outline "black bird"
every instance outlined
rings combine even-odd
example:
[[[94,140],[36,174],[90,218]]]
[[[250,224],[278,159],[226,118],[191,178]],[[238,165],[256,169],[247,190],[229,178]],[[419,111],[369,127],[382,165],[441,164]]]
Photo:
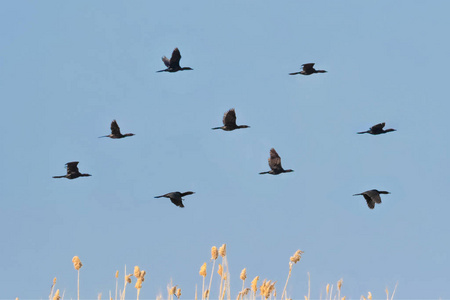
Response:
[[[80,177],[84,177],[93,176],[89,174],[84,174],[80,173],[77,166],[79,162],[75,161],[76,162],[70,162],[66,163],[67,174],[66,175],[58,176],[53,176],[53,178],[63,178],[74,179]]]
[[[194,192],[190,191],[182,193],[178,192],[173,192],[165,194],[160,196],[156,196],[155,198],[159,198],[163,197],[170,198],[171,202],[177,206],[181,207],[183,208],[184,206],[182,202],[184,199],[181,198],[184,197],[184,196],[194,194]]]
[[[359,132],[356,133],[360,134],[369,133],[373,135],[383,134],[388,132],[395,131],[397,130],[393,129],[388,129],[384,130],[385,123],[383,122],[384,123],[380,123],[373,126],[367,131]]]
[[[223,123],[224,125],[225,126],[212,128],[213,130],[220,129],[224,130],[225,131],[231,131],[237,129],[244,128],[248,128],[251,126],[243,125],[239,125],[239,127],[236,123],[236,114],[234,108],[232,108],[225,113],[223,117]]]
[[[302,64],[303,70],[299,72],[289,73],[289,75],[295,75],[299,74],[306,75],[310,75],[316,73],[325,73],[328,71],[322,70],[316,70],[313,66],[316,64],[314,63],[313,63]]]
[[[283,173],[292,172],[294,171],[290,169],[284,170],[281,165],[281,159],[277,152],[276,152],[274,148],[270,149],[270,158],[268,159],[268,163],[271,169],[270,171],[258,173],[261,174],[268,174],[277,175]]]
[[[385,191],[379,191],[375,189],[367,191],[359,194],[355,194],[352,196],[363,195],[366,201],[368,206],[370,209],[374,209],[376,203],[380,204],[381,202],[380,194],[390,194],[389,192]]]
[[[163,61],[167,68],[168,69],[161,70],[156,72],[174,72],[186,70],[193,70],[193,69],[189,67],[185,67],[181,68],[179,64],[181,57],[181,56],[180,52],[178,48],[175,48],[170,59],[170,60],[165,56],[162,57],[162,61]]]
[[[111,134],[109,135],[98,137],[100,138],[105,137],[109,137],[113,139],[118,139],[130,136],[134,136],[136,134],[130,133],[123,134],[120,132],[120,128],[117,123],[116,120],[113,120],[111,124]]]

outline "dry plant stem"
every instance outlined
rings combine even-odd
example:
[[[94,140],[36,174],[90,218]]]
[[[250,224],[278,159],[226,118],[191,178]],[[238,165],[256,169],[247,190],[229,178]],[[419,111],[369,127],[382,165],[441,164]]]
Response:
[[[288,282],[290,278],[292,269],[292,263],[290,263],[289,266],[289,271],[288,275],[283,291],[281,296],[281,300],[283,299],[283,297],[285,294]],[[288,296],[285,296],[285,300],[287,297]]]
[[[141,288],[137,289],[137,300],[139,300],[140,289]]]
[[[394,290],[391,297],[391,300],[393,300],[396,289],[398,285],[398,282],[397,282],[394,288]]]
[[[226,255],[224,258],[226,266],[226,271],[227,277],[225,283],[226,281],[226,285],[227,297],[228,300],[231,300],[230,282],[230,276],[228,264],[227,257]]]
[[[204,291],[205,280],[205,276],[201,276],[203,277],[202,290],[202,299],[204,299],[204,295],[205,289]]]
[[[124,271],[124,288],[123,290],[121,299],[124,300],[125,298],[125,294],[127,282],[126,277],[127,276],[126,273],[127,275],[126,270],[126,266],[125,264]]]
[[[208,290],[211,291],[211,285],[214,272],[215,265],[215,261],[217,260],[213,260],[213,265],[210,278],[210,281],[209,285]],[[209,300],[210,293],[209,291],[207,298],[207,300]]]
[[[219,288],[219,295],[218,299],[222,299],[222,294],[223,280],[223,276],[224,276],[222,272],[220,287]],[[223,261],[222,262],[223,264]]]
[[[310,274],[308,271],[307,275],[308,273],[308,300],[310,300]]]
[[[80,271],[78,268],[78,273],[77,288],[77,299],[79,300],[80,298],[79,294],[80,295],[79,289],[80,291],[79,287],[80,279]]]
[[[331,285],[330,294],[329,293],[330,298],[329,299],[331,300],[332,297],[333,285]]]
[[[115,300],[117,300],[117,296],[118,286],[118,278],[116,278],[116,283],[115,296]]]

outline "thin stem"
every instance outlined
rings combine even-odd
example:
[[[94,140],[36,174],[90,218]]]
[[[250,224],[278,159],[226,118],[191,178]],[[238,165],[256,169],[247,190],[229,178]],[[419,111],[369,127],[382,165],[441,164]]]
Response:
[[[289,263],[289,271],[288,275],[283,291],[281,296],[281,300],[283,299],[283,297],[285,294],[288,282],[290,278],[292,269],[292,263]]]
[[[77,288],[77,298],[78,300],[80,299],[79,294],[80,294],[79,291],[80,275],[80,271],[78,268],[78,273]]]
[[[213,265],[211,273],[209,286],[208,289],[209,290],[207,300],[209,300],[209,298],[211,290],[211,285],[214,272],[215,262],[217,260],[213,260]]]
[[[394,295],[397,287],[398,285],[398,281],[395,286],[394,290],[391,297],[391,300],[393,300]]]
[[[307,275],[308,273],[308,300],[310,300],[310,274],[308,271]]]

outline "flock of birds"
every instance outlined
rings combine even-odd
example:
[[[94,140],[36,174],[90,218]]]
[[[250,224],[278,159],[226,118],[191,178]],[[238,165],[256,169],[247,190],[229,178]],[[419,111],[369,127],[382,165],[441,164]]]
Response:
[[[170,59],[165,56],[161,58],[167,68],[156,72],[175,72],[194,69],[187,67],[181,67],[180,64],[181,55],[179,49],[175,48]],[[273,147],[270,152],[268,163],[271,170],[258,173],[265,174],[278,175],[282,173],[294,172],[292,169],[284,169],[281,164],[281,158]],[[222,122],[224,126],[211,128],[214,130],[221,129],[225,131],[232,131],[238,129],[248,128],[251,126],[245,125],[236,125],[236,113],[234,108],[225,112]],[[375,203],[380,204],[381,200],[380,194],[391,194],[386,191],[379,191],[375,189],[352,195],[355,196],[362,195],[365,199],[369,208],[374,210]],[[59,176],[53,176],[53,178],[60,178],[75,179],[79,177],[87,177],[93,175],[80,173],[78,167],[79,162],[75,161],[66,163],[67,174]],[[159,198],[165,197],[170,199],[172,203],[179,207],[184,207],[182,197],[195,193],[191,191],[181,193],[177,191],[154,197]],[[114,139],[119,139],[135,135],[131,133],[122,134],[116,120],[113,120],[111,124],[111,134],[99,137],[108,137]],[[322,70],[316,70],[313,63],[307,63],[302,65],[302,70],[298,72],[289,73],[289,75],[309,75],[317,73],[325,73],[328,71]],[[395,129],[384,129],[386,123],[380,123],[373,126],[368,131],[356,132],[360,134],[368,133],[374,135],[384,134],[390,132],[395,131]]]

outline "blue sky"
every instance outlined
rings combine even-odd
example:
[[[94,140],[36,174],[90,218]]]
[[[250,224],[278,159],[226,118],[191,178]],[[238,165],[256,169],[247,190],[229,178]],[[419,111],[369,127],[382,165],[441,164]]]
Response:
[[[66,290],[65,299],[76,298],[76,273],[70,260],[77,254],[85,266],[81,269],[81,298],[95,298],[100,291],[105,298],[114,287],[114,273],[138,265],[147,272],[140,299],[154,298],[171,279],[183,289],[183,298],[193,298],[196,284],[201,285],[199,267],[210,258],[210,247],[227,243],[233,294],[240,290],[239,273],[246,266],[249,279],[257,275],[276,281],[279,292],[287,275],[289,258],[298,248],[306,252],[294,269],[287,295],[301,299],[307,292],[307,271],[311,274],[312,297],[319,297],[326,284],[344,278],[343,294],[355,299],[371,290],[374,297],[384,297],[384,289],[399,284],[395,298],[449,298],[448,180],[450,136],[447,123],[450,106],[447,99],[450,44],[447,39],[449,2],[443,1],[342,1],[286,1],[281,4],[267,1],[188,2],[182,1],[71,1],[3,1],[0,6],[0,89],[2,129],[0,209],[0,298],[36,299],[48,297],[52,279],[58,277],[57,288]],[[181,65],[192,67],[195,71],[155,73],[164,67],[160,56],[169,56],[176,46],[182,53]],[[281,155],[283,166],[296,172],[274,176],[257,174],[268,170],[267,159],[272,146]],[[229,132],[210,130],[220,125],[224,111],[235,107],[238,122],[252,128]],[[363,198],[351,195],[375,188],[392,192],[373,210],[369,210]],[[186,198],[184,210],[174,206],[168,199],[153,199],[156,195],[189,189],[197,193]],[[80,160],[79,169],[94,176],[72,180],[50,178],[65,173],[64,163]],[[123,131],[137,134],[124,140],[97,139],[109,133],[109,124],[115,118]],[[380,121],[399,131],[380,136],[356,135]],[[288,76],[310,61],[329,73],[309,76]],[[128,289],[128,298],[136,297],[134,288]]]

